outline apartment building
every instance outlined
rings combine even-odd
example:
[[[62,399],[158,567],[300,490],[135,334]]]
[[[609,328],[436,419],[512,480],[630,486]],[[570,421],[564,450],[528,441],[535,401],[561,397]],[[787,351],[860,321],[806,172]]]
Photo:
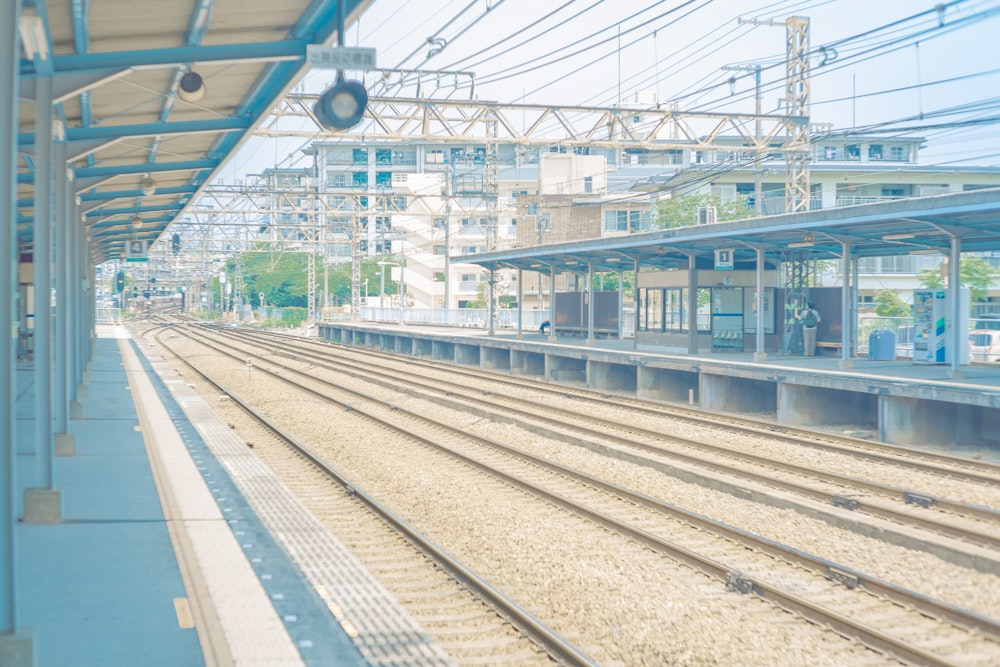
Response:
[[[406,264],[408,305],[426,308],[460,308],[477,301],[489,276],[478,266],[453,264],[448,258],[496,249],[607,237],[647,231],[654,226],[658,199],[707,192],[726,200],[738,199],[761,216],[784,213],[785,163],[779,151],[757,157],[738,137],[715,140],[723,147],[709,151],[669,149],[499,145],[495,167],[487,163],[487,149],[483,143],[389,142],[385,140],[316,142],[307,150],[315,160],[311,169],[273,175],[295,191],[312,190],[321,204],[308,211],[289,195],[276,201],[286,210],[277,212],[276,229],[284,229],[284,222],[319,221],[330,263],[350,261],[353,230],[359,234],[361,256]],[[938,167],[918,164],[922,138],[849,137],[817,134],[812,143],[810,208],[819,209],[1000,186],[1000,169],[985,167]],[[871,301],[881,289],[892,288],[904,295],[917,286],[918,272],[939,265],[941,256],[917,255],[891,258],[866,258],[860,262],[860,298]],[[525,308],[544,308],[545,278],[526,271],[521,286]],[[512,295],[517,292],[516,272],[500,272],[496,285],[500,293]],[[491,196],[489,169],[496,168],[496,189]],[[824,275],[828,285],[840,283],[836,273]]]

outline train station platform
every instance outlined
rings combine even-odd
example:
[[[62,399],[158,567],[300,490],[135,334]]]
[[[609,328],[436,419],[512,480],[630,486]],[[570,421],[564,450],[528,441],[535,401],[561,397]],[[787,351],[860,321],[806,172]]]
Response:
[[[1000,364],[968,364],[956,375],[947,365],[923,364],[904,358],[885,360],[854,357],[846,363],[837,355],[804,356],[769,352],[763,360],[750,352],[705,350],[695,353],[638,345],[631,339],[605,338],[588,339],[571,335],[546,336],[535,330],[518,333],[514,330],[432,326],[346,321],[319,323],[318,336],[324,340],[579,385],[655,400],[684,403],[715,412],[742,413],[788,425],[825,429],[894,444],[946,449],[956,454],[1000,461]]]
[[[18,522],[14,531],[15,569],[14,607],[20,631],[0,645],[0,663],[7,667],[104,667],[108,665],[179,666],[252,665],[268,666],[445,665],[453,664],[393,599],[346,550],[158,355],[147,355],[122,327],[99,326],[93,356],[71,420],[73,450],[53,459],[53,489],[60,508],[55,521]],[[23,516],[25,490],[39,485],[34,442],[34,366],[26,362],[16,368],[17,408],[16,491],[18,516]]]

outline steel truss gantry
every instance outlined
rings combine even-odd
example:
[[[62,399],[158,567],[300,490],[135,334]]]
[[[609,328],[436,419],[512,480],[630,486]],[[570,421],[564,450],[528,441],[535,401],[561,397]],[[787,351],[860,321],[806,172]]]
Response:
[[[738,136],[748,152],[767,154],[789,149],[786,137],[789,124],[800,125],[802,118],[796,115],[682,111],[672,105],[650,108],[574,106],[508,103],[466,100],[371,97],[364,121],[353,128],[335,133],[301,128],[301,119],[316,121],[312,108],[319,95],[292,92],[275,108],[271,116],[254,134],[266,137],[338,138],[349,140],[419,141],[449,143],[498,141],[526,145],[594,146],[617,148],[677,149],[699,151],[734,149],[733,137]],[[760,137],[756,136],[755,123],[759,120],[762,126]]]

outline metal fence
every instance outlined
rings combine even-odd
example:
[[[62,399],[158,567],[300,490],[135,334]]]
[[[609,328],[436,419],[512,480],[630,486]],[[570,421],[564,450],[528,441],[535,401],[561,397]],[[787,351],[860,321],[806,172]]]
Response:
[[[360,320],[368,322],[378,322],[432,326],[475,328],[487,328],[488,311],[484,309],[439,309],[405,308],[401,310],[397,307],[371,307],[365,306],[360,309]],[[537,331],[543,322],[549,320],[549,310],[525,310],[520,312],[523,331]],[[496,317],[494,325],[495,329],[518,330],[519,311],[514,309],[501,309],[496,311]],[[634,336],[635,326],[635,310],[626,308],[621,323],[621,337],[630,338]]]
[[[120,312],[120,308],[102,307],[97,307],[95,311],[95,322],[99,324],[117,324],[121,322]]]

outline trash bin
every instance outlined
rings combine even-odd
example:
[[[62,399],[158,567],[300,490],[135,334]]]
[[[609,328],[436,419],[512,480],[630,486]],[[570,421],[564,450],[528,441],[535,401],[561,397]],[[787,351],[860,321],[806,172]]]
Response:
[[[871,333],[869,340],[869,359],[874,360],[895,360],[895,335],[892,331],[886,330],[876,330]]]

